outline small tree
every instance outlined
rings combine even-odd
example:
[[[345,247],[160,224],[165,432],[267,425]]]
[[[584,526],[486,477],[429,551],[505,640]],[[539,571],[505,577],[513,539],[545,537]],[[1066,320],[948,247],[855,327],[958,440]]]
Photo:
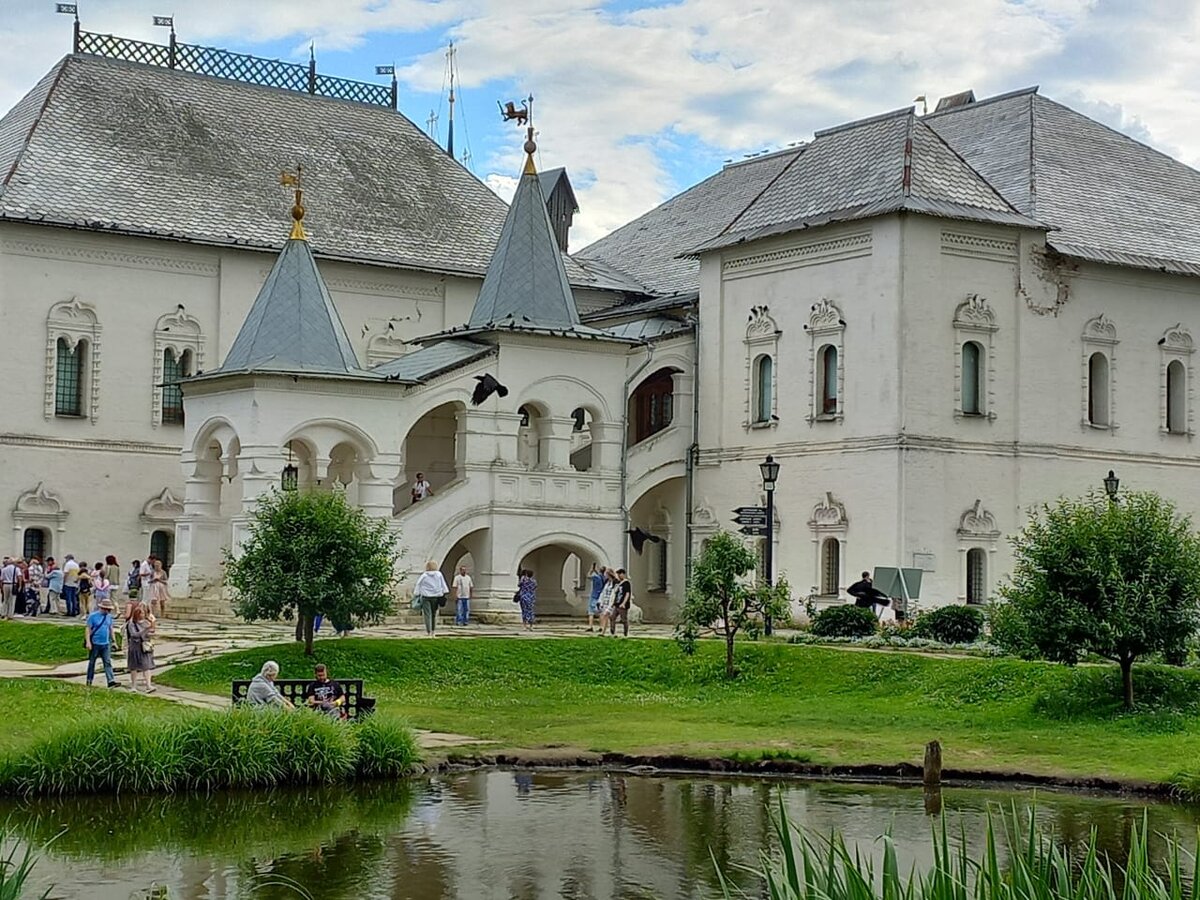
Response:
[[[1134,698],[1132,668],[1136,659],[1150,652],[1178,653],[1196,630],[1200,587],[1200,540],[1187,519],[1177,515],[1173,505],[1152,493],[1125,493],[1116,503],[1099,494],[1044,507],[1013,540],[1015,564],[1009,583],[999,590],[1002,601],[993,612],[993,640],[1014,651],[1074,665],[1085,651],[1112,660],[1121,667],[1125,708],[1132,708]]]
[[[785,578],[773,586],[749,584],[745,576],[756,568],[757,557],[743,542],[727,532],[718,532],[707,544],[695,563],[684,603],[677,616],[675,634],[682,650],[689,655],[695,652],[696,640],[705,633],[721,636],[726,644],[725,673],[727,678],[735,678],[734,641],[738,632],[743,631],[755,638],[761,633],[764,616],[770,615],[776,623],[785,623],[789,617],[789,590]]]
[[[312,653],[314,615],[323,614],[340,627],[378,623],[394,606],[395,537],[386,521],[368,518],[361,510],[349,506],[340,492],[287,491],[271,493],[261,500],[250,522],[250,533],[238,556],[226,552],[226,580],[237,592],[234,609],[245,621],[297,619],[297,640],[304,638],[306,655]]]

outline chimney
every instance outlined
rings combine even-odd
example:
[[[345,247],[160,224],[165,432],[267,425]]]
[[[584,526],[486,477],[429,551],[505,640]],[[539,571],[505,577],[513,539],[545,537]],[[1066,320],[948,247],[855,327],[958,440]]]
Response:
[[[975,103],[976,99],[973,90],[968,90],[962,92],[950,95],[939,99],[935,109],[935,113],[960,107]]]

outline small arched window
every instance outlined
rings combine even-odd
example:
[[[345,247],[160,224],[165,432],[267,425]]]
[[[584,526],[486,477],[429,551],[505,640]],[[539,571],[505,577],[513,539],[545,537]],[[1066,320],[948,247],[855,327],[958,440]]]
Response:
[[[167,348],[163,352],[162,423],[167,424],[184,424],[184,414],[181,381],[190,374],[191,350],[186,350],[177,358],[173,349]]]
[[[969,604],[984,604],[987,599],[987,567],[986,550],[977,547],[968,549],[966,563],[966,599]]]
[[[1187,411],[1186,407],[1187,375],[1184,364],[1179,360],[1172,360],[1167,367],[1166,378],[1167,405],[1166,410],[1166,427],[1169,433],[1187,433]]]
[[[87,349],[87,343],[81,340],[72,347],[65,338],[59,338],[57,344],[55,406],[55,415],[66,417],[83,417],[83,381],[84,365]]]
[[[839,594],[840,568],[840,544],[838,538],[830,537],[822,541],[821,552],[821,596],[834,597]]]
[[[818,384],[821,415],[835,415],[838,411],[838,349],[832,345],[824,345],[818,353]]]
[[[23,558],[28,561],[35,557],[41,560],[45,560],[48,548],[47,530],[35,527],[25,529],[23,533],[22,550]]]
[[[977,341],[967,341],[962,344],[961,357],[961,407],[963,415],[981,415],[983,412],[981,399],[984,355],[982,346]]]
[[[773,358],[768,355],[762,355],[756,360],[755,369],[755,400],[754,419],[755,423],[767,423],[772,421],[773,411]]]
[[[1108,426],[1110,421],[1110,406],[1109,391],[1110,385],[1108,360],[1103,352],[1095,352],[1090,357],[1088,363],[1088,420],[1091,425]]]

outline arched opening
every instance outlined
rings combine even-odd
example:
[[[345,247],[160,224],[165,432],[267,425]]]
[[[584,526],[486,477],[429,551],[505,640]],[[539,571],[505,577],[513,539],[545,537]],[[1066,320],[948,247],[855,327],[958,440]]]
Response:
[[[585,407],[577,407],[572,413],[573,424],[571,439],[570,462],[572,467],[577,471],[589,471],[593,465],[593,448],[594,436],[592,427],[594,420],[592,412]]]
[[[822,542],[821,549],[820,593],[824,597],[837,597],[840,590],[840,543],[838,539],[833,537],[828,537]]]
[[[347,441],[343,441],[331,449],[325,484],[329,489],[343,491],[350,506],[359,506],[360,469],[365,461],[363,455],[355,445]]]
[[[40,560],[44,560],[50,551],[50,539],[48,529],[34,527],[24,529],[22,540],[22,556],[27,561],[36,557]]]
[[[977,341],[967,341],[962,345],[961,356],[961,388],[962,414],[974,416],[982,414],[982,382],[984,355],[982,346]]]
[[[194,477],[190,481],[195,500],[199,500],[204,516],[227,517],[237,514],[241,510],[242,490],[238,460],[240,445],[236,436],[227,428],[218,429],[214,436],[198,441],[197,447],[203,447],[198,451]]]
[[[1110,384],[1108,359],[1102,352],[1094,352],[1088,360],[1088,420],[1091,425],[1108,426],[1110,421],[1109,415],[1110,411],[1109,388]]]
[[[820,415],[832,416],[838,414],[838,349],[832,345],[825,345],[819,350],[818,359]]]
[[[655,372],[641,382],[630,396],[628,408],[628,425],[627,444],[633,445],[669,427],[673,423],[674,409],[674,368],[664,368]]]
[[[149,552],[163,563],[164,569],[169,571],[174,561],[174,534],[165,530],[156,530],[151,533]]]
[[[518,413],[521,417],[518,430],[518,461],[530,469],[540,468],[547,459],[547,450],[545,446],[546,424],[543,411],[536,404],[524,404],[518,408]]]
[[[774,404],[774,384],[773,361],[772,356],[764,354],[756,358],[754,365],[754,370],[753,422],[758,423],[767,423],[772,420]]]
[[[1182,434],[1188,431],[1186,402],[1187,380],[1186,370],[1182,362],[1178,360],[1173,360],[1168,364],[1166,373],[1167,391],[1166,428],[1171,433]]]
[[[66,339],[61,337],[57,340],[56,351],[55,416],[64,417],[84,417],[84,367],[88,349],[87,342],[82,340],[71,346]]]
[[[971,548],[967,551],[966,568],[966,601],[971,604],[984,604],[987,599],[987,564],[986,551],[981,548]]]
[[[453,400],[434,408],[421,417],[408,432],[404,443],[405,483],[397,486],[393,494],[394,513],[413,505],[415,495],[430,493],[434,496],[461,477],[459,462],[459,435],[465,415],[465,404]],[[428,484],[428,491],[417,486],[422,483]]]
[[[539,618],[547,616],[586,616],[588,583],[583,574],[590,571],[592,565],[608,565],[607,561],[597,559],[584,549],[557,543],[553,543],[528,552],[523,556],[518,565],[518,569],[532,571],[537,584],[536,614]],[[516,588],[515,579],[511,587]]]
[[[163,364],[162,405],[161,420],[163,424],[184,424],[184,408],[181,381],[191,374],[191,364],[192,354],[190,350],[186,350],[177,358],[173,348],[166,348],[163,352]]]
[[[686,588],[685,578],[686,504],[686,478],[674,477],[665,480],[639,496],[630,506],[628,528],[639,528],[653,536],[644,541],[639,554],[628,536],[624,538],[629,548],[627,568],[636,602],[642,609],[646,622],[667,622],[672,620]],[[615,564],[620,565],[621,556],[614,553]]]

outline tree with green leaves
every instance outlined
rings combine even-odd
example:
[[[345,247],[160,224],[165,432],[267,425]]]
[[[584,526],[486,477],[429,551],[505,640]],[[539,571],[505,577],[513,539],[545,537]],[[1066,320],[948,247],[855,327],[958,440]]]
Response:
[[[1151,653],[1179,654],[1200,623],[1200,540],[1188,518],[1179,516],[1172,504],[1153,493],[1126,492],[1115,501],[1094,493],[1080,500],[1062,499],[1056,505],[1043,507],[1013,540],[1015,563],[1011,578],[999,591],[1002,601],[991,611],[992,640],[1017,653],[1073,665],[1087,652],[1116,662],[1121,668],[1125,708],[1132,708],[1134,700],[1132,668],[1137,659]]]
[[[722,530],[708,541],[695,563],[684,602],[677,616],[675,634],[681,649],[689,655],[695,652],[697,639],[705,634],[715,635],[725,640],[725,671],[727,679],[736,677],[734,651],[736,635],[741,631],[755,638],[762,632],[764,616],[770,616],[776,624],[785,624],[790,617],[788,583],[782,578],[773,586],[754,583],[746,576],[756,568],[757,556],[741,540]]]
[[[306,654],[312,654],[314,616],[323,614],[338,628],[377,623],[394,608],[396,537],[387,521],[367,517],[362,510],[349,506],[340,491],[292,491],[268,493],[260,502],[250,522],[250,533],[237,555],[226,552],[226,581],[238,593],[233,605],[238,615],[247,621],[297,619],[297,639],[304,639]]]

